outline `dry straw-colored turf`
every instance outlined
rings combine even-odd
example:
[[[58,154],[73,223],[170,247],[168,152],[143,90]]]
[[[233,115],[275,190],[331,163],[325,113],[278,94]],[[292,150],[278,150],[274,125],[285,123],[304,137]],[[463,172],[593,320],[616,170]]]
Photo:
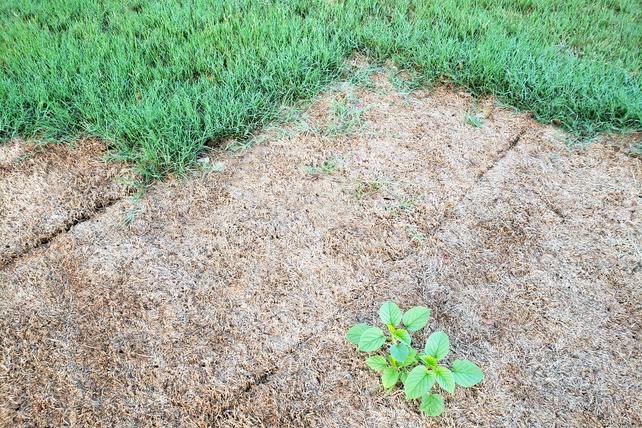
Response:
[[[105,149],[104,145],[96,141],[81,141],[72,147],[57,144],[45,145],[28,144],[16,140],[0,148],[0,243],[0,267],[32,248],[47,242],[50,238],[66,230],[74,224],[89,218],[97,211],[125,195],[127,191],[122,181],[127,173],[123,165],[115,163],[105,163],[102,159]]]
[[[372,90],[345,87],[313,104],[305,120],[277,131],[270,140],[243,153],[212,153],[210,163],[221,162],[225,169],[157,186],[137,205],[125,199],[21,256],[0,271],[1,422],[6,425],[47,426],[319,426],[637,426],[641,424],[640,323],[641,318],[640,201],[642,161],[626,154],[624,145],[607,139],[584,148],[567,149],[560,133],[529,118],[447,89],[403,95],[393,90],[386,79],[378,78]],[[390,297],[405,307],[421,303],[434,309],[429,329],[444,329],[452,338],[452,355],[477,361],[488,375],[480,386],[449,397],[443,417],[428,420],[399,393],[383,395],[377,378],[342,335],[353,322],[375,322],[378,305]],[[365,109],[355,127],[337,133],[331,115],[337,100],[343,102],[347,90],[354,109]],[[475,110],[482,118],[482,129],[467,123],[466,113]],[[134,209],[138,214],[128,227],[122,221]],[[330,159],[331,168],[315,169]],[[2,241],[13,237],[3,228]]]

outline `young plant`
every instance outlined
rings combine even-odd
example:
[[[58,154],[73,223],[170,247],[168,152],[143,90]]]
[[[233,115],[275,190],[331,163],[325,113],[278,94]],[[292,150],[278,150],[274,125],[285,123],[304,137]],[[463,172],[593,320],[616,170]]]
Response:
[[[326,135],[332,136],[348,134],[360,128],[363,124],[362,114],[365,112],[365,108],[362,107],[358,97],[351,92],[344,94],[339,94],[339,97],[333,102],[332,107],[333,119],[325,131]]]
[[[385,391],[389,392],[401,381],[407,400],[421,399],[420,410],[428,416],[440,416],[444,408],[444,399],[440,394],[432,391],[435,385],[449,393],[454,393],[455,385],[463,387],[472,387],[485,379],[482,370],[474,363],[465,359],[454,360],[449,369],[443,362],[449,352],[449,339],[446,333],[439,331],[432,333],[428,338],[422,351],[417,351],[412,345],[411,333],[417,333],[427,325],[431,309],[421,306],[413,307],[403,313],[395,303],[388,301],[381,306],[379,313],[380,318],[388,331],[362,323],[356,324],[349,329],[346,336],[348,341],[358,346],[359,351],[373,353],[380,350],[386,345],[387,353],[368,356],[365,363],[372,369],[381,373],[381,381]]]
[[[473,126],[477,128],[484,128],[484,124],[482,119],[479,115],[470,113],[466,113],[465,116],[466,123]]]
[[[342,158],[337,156],[332,156],[323,161],[320,165],[305,165],[305,172],[308,174],[317,176],[320,175],[330,175],[334,173],[344,162]]]
[[[377,177],[373,177],[368,179],[358,179],[355,184],[354,195],[357,200],[362,200],[365,198],[373,195],[380,191],[384,186],[383,181]]]

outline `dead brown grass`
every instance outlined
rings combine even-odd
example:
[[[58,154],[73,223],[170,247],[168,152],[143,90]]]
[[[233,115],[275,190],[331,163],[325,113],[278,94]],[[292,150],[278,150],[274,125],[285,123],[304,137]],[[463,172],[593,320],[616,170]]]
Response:
[[[561,144],[557,131],[483,101],[486,127],[479,130],[465,123],[464,114],[475,100],[445,88],[405,97],[393,91],[387,81],[378,77],[375,91],[355,90],[367,110],[359,133],[329,136],[322,132],[331,103],[325,98],[310,108],[307,126],[290,125],[275,139],[241,154],[215,153],[211,157],[226,164],[224,171],[157,186],[136,208],[141,212],[128,228],[121,222],[132,202],[123,199],[92,220],[79,224],[0,271],[0,322],[2,359],[0,419],[5,425],[176,426],[640,426],[642,380],[637,366],[640,360],[640,185],[642,162],[604,144],[571,151]],[[391,297],[406,306],[423,303],[434,309],[430,329],[443,328],[452,338],[452,354],[479,362],[488,376],[479,387],[449,397],[444,416],[429,421],[399,394],[383,395],[375,375],[342,336],[355,321],[375,322],[378,304]],[[332,174],[307,174],[304,165],[316,165],[331,157],[343,160]],[[355,185],[376,180],[379,185],[365,197],[355,198]]]
[[[126,187],[117,177],[123,178],[129,174],[121,163],[104,163],[105,145],[97,141],[81,141],[74,145],[49,144],[45,145],[14,141],[0,147],[0,243],[0,267],[30,249],[38,246],[67,229],[77,222],[91,217],[96,211],[122,197],[127,193]]]

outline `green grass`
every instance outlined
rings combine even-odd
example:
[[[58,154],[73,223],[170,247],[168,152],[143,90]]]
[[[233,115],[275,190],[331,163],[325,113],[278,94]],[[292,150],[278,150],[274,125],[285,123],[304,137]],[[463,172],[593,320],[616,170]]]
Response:
[[[335,173],[337,169],[341,167],[345,163],[344,159],[339,156],[334,155],[324,160],[320,165],[306,165],[304,169],[307,174],[314,175],[331,175]]]
[[[465,119],[466,123],[474,127],[478,128],[482,128],[485,126],[483,122],[483,120],[477,113],[473,113],[467,112],[465,115]]]
[[[366,198],[376,194],[384,188],[385,184],[382,178],[377,176],[373,176],[368,178],[358,178],[355,183],[354,190],[354,195],[357,200],[362,200]]]
[[[366,108],[360,107],[360,101],[352,91],[348,91],[347,93],[338,95],[340,96],[334,99],[331,108],[331,121],[324,131],[326,135],[331,136],[344,135],[354,132],[360,128],[363,124],[362,115]]]
[[[642,6],[639,0],[481,0],[473,1],[345,0],[235,1],[195,0],[3,0],[0,4],[0,141],[17,136],[40,139],[67,140],[83,135],[100,137],[110,142],[118,157],[134,162],[146,179],[160,178],[171,172],[184,173],[208,145],[230,136],[245,138],[256,128],[276,119],[282,107],[315,95],[329,82],[345,76],[345,60],[357,50],[377,62],[393,61],[425,85],[442,76],[477,94],[492,94],[509,105],[532,111],[543,123],[558,119],[566,129],[585,136],[598,132],[642,129]]]

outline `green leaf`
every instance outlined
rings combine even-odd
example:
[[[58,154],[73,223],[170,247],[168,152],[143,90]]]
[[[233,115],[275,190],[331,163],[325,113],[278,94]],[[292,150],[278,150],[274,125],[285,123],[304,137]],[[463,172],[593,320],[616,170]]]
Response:
[[[354,344],[358,345],[360,341],[361,336],[365,330],[371,327],[364,323],[358,323],[351,327],[348,331],[346,336],[347,340]]]
[[[449,339],[446,333],[442,331],[437,331],[430,335],[427,342],[425,346],[425,353],[436,358],[438,361],[446,357],[449,351]]]
[[[408,345],[410,345],[412,341],[410,334],[405,330],[401,329],[397,329],[392,333],[395,338]]]
[[[380,328],[374,327],[370,327],[361,334],[359,343],[358,350],[366,352],[372,352],[377,350],[385,343],[386,339],[384,333]]]
[[[418,358],[428,366],[431,367],[436,367],[438,362],[436,358],[430,355],[423,354],[420,354]]]
[[[366,364],[372,369],[376,371],[382,371],[388,367],[387,361],[384,357],[379,355],[375,355],[375,356],[368,357],[366,360]]]
[[[408,356],[410,352],[410,348],[403,343],[401,343],[390,346],[390,355],[398,362],[404,362]]]
[[[383,371],[381,379],[383,385],[386,390],[393,388],[397,383],[400,375],[398,371],[394,368],[388,367]]]
[[[417,306],[410,309],[404,313],[402,318],[403,324],[407,327],[409,331],[414,332],[418,331],[427,325],[430,314],[430,309],[426,307],[421,306]]]
[[[452,364],[451,370],[454,377],[454,382],[463,387],[471,387],[481,382],[484,378],[484,374],[480,368],[474,363],[466,359],[461,360],[455,360]]]
[[[407,357],[404,361],[399,364],[400,367],[406,367],[413,364],[417,361],[416,357],[418,352],[414,349],[410,347],[409,349],[409,353]]]
[[[387,301],[380,307],[379,313],[381,321],[385,324],[391,324],[396,327],[400,324],[402,317],[401,311],[395,303],[391,301]]]
[[[418,398],[430,391],[435,382],[435,375],[427,370],[425,366],[420,365],[416,367],[409,373],[405,382],[404,390],[406,394],[406,398],[407,400]]]
[[[402,382],[403,383],[405,384],[408,374],[407,372],[403,372],[400,374],[400,378]]]
[[[430,393],[432,394],[425,395],[419,408],[423,412],[428,416],[435,417],[441,415],[444,409],[444,400],[442,396],[438,394]]]
[[[437,366],[434,370],[435,377],[437,382],[440,386],[443,389],[450,393],[453,393],[455,388],[455,383],[453,374],[447,367],[443,366]]]

